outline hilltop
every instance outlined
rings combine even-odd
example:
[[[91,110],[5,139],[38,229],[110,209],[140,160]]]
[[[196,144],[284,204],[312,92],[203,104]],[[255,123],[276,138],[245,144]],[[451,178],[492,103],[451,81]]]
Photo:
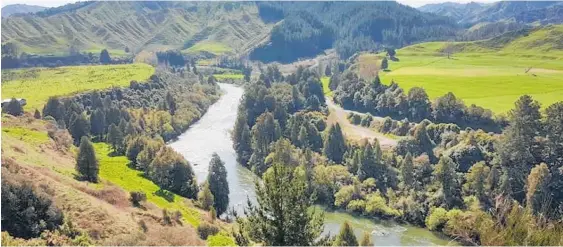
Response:
[[[559,11],[562,2],[550,1],[500,1],[492,4],[482,4],[474,2],[465,4],[446,2],[448,3],[429,4],[419,7],[418,9],[425,12],[434,13],[440,15],[452,17],[457,20],[461,24],[470,26],[476,24],[484,22],[493,22],[505,20],[513,21],[521,23],[528,23],[539,22],[543,24],[555,23],[561,23],[563,20],[561,15],[556,15],[561,12]]]
[[[15,14],[19,14],[34,13],[47,9],[47,7],[39,6],[35,5],[19,4],[10,4],[12,5],[7,5],[1,8],[1,16],[4,17],[8,17]]]

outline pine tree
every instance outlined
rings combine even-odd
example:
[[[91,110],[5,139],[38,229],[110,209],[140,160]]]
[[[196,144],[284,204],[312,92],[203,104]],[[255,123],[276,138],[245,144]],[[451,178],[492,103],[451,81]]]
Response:
[[[216,210],[218,215],[223,214],[227,209],[229,202],[229,187],[227,179],[227,171],[225,167],[225,163],[221,160],[217,153],[213,153],[212,158],[209,165],[209,174],[207,180],[209,183],[209,188],[214,197],[214,202],[213,206]]]
[[[414,174],[413,159],[411,154],[407,152],[407,154],[404,158],[401,164],[401,173],[402,179],[406,189],[410,189],[414,188]]]
[[[102,139],[102,138],[105,133],[106,119],[104,111],[101,109],[96,109],[92,114],[90,117],[91,133],[96,137],[100,139]]]
[[[434,174],[437,179],[437,182],[440,184],[444,194],[445,206],[448,208],[452,208],[461,204],[461,194],[458,180],[457,175],[455,169],[456,166],[452,159],[447,156],[442,156],[435,168]]]
[[[358,242],[352,228],[350,226],[348,221],[345,221],[342,225],[339,233],[336,237],[334,244],[336,246],[358,246]]]
[[[388,59],[385,57],[384,57],[381,63],[381,69],[386,70],[388,69]]]
[[[121,131],[116,125],[112,123],[108,128],[107,141],[110,145],[111,143],[112,148],[115,153],[120,153],[122,149],[124,137],[123,138],[123,134]]]
[[[76,146],[77,145],[78,145],[81,140],[82,136],[87,136],[90,132],[90,123],[87,119],[86,115],[84,113],[80,114],[72,113],[74,114],[70,121],[69,126],[69,131],[74,140]]]
[[[87,181],[96,183],[98,180],[99,167],[94,148],[92,144],[87,136],[81,136],[80,144],[76,160],[76,170],[80,178],[81,178]]]
[[[247,233],[254,241],[260,243],[265,246],[307,246],[316,245],[316,242],[322,232],[324,216],[308,209],[312,206],[313,201],[311,197],[306,194],[307,186],[305,174],[302,170],[285,166],[282,164],[275,164],[263,175],[263,184],[257,181],[256,186],[256,193],[258,205],[253,205],[249,200],[245,212],[247,223]]]
[[[106,50],[108,49],[103,49],[100,54],[100,63],[103,64],[110,64],[111,62],[111,58],[108,51]]]
[[[361,240],[359,246],[374,246],[374,245],[371,238],[371,234],[367,232],[364,232]]]
[[[328,158],[336,163],[341,164],[343,160],[343,156],[346,151],[346,143],[339,124],[337,122],[336,125],[331,126],[327,135],[324,142],[323,154]]]
[[[510,124],[503,132],[498,151],[501,163],[501,165],[507,168],[508,175],[510,178],[510,187],[513,191],[510,194],[517,200],[521,202],[525,199],[525,190],[526,174],[528,174],[536,161],[536,157],[534,157],[532,150],[534,143],[535,136],[541,132],[542,128],[540,109],[540,104],[527,95],[524,95],[517,100],[515,104],[515,108],[509,112]]]
[[[214,207],[213,206],[214,202],[214,197],[209,187],[209,181],[205,182],[202,188],[198,193],[198,203],[199,201],[201,207],[205,210],[209,210]]]

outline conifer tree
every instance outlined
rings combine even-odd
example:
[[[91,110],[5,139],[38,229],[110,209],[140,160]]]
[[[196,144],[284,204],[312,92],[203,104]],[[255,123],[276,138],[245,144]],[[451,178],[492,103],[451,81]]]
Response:
[[[350,226],[348,221],[345,221],[342,225],[339,233],[336,237],[334,244],[336,246],[358,246],[358,242],[352,228]]]
[[[339,124],[337,123],[331,127],[327,135],[324,142],[323,154],[328,158],[336,163],[340,164],[343,160],[343,156],[346,151],[346,143]]]
[[[96,183],[98,180],[99,167],[94,148],[92,144],[87,136],[81,136],[80,144],[76,160],[76,165],[75,167],[79,177],[87,181]]]
[[[307,189],[307,185],[304,171],[280,164],[275,164],[264,173],[262,184],[257,181],[256,187],[257,205],[252,204],[249,200],[245,212],[247,223],[247,233],[251,239],[265,246],[307,246],[316,245],[323,228],[323,220],[324,216],[309,210],[313,202],[312,198],[306,193]]]
[[[112,148],[115,153],[120,153],[122,149],[123,143],[123,134],[121,131],[116,125],[112,123],[109,127],[108,129],[107,140],[110,145],[111,143]]]
[[[401,164],[401,173],[402,179],[406,189],[412,189],[414,186],[414,174],[413,159],[411,154],[407,152],[407,154],[404,158]]]
[[[103,110],[101,109],[97,109],[91,114],[90,119],[91,131],[92,135],[100,139],[102,139],[103,136],[105,132],[106,120],[105,114]]]
[[[72,113],[73,115],[70,120],[69,127],[69,131],[74,140],[76,146],[77,145],[78,145],[81,140],[82,136],[87,136],[90,132],[90,123],[84,113],[80,114]]]
[[[444,203],[447,208],[452,208],[461,204],[461,193],[459,183],[455,169],[456,166],[452,159],[446,156],[442,156],[435,168],[434,174],[436,177],[438,182],[441,186],[444,196]]]
[[[213,206],[216,210],[218,215],[223,214],[227,209],[229,202],[229,187],[227,179],[227,171],[225,167],[225,164],[216,153],[213,153],[212,158],[209,165],[209,172],[207,180],[209,184],[209,188],[214,197],[214,202]]]

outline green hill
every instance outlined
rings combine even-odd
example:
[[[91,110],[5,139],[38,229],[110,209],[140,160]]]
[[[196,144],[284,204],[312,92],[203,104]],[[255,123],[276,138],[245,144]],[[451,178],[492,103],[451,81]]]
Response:
[[[7,17],[16,14],[29,13],[33,13],[41,11],[46,9],[46,7],[34,5],[20,4],[11,4],[3,7],[2,6],[1,13],[2,17]]]
[[[437,98],[451,91],[468,104],[475,104],[492,110],[497,113],[502,113],[508,111],[519,96],[526,94],[531,95],[545,107],[555,102],[563,100],[563,48],[560,41],[563,37],[563,25],[558,25],[510,33],[486,40],[471,42],[429,42],[406,47],[397,51],[398,62],[389,60],[389,69],[378,73],[385,83],[396,82],[406,90],[415,87],[423,87],[431,98]],[[379,67],[384,54],[364,54],[359,57],[353,68],[366,78],[374,76]],[[446,56],[450,50],[450,59]]]
[[[51,9],[31,15],[9,17],[2,21],[2,42],[12,42],[17,44],[23,52],[38,54],[68,53],[72,47],[84,51],[98,52],[104,48],[108,48],[115,53],[122,51],[127,47],[134,52],[145,50],[154,50],[173,48],[183,49],[185,44],[190,46],[204,40],[214,41],[236,50],[259,41],[268,33],[272,25],[264,23],[258,16],[258,10],[254,4],[248,3],[176,2],[137,2],[122,1],[118,2],[90,2],[71,5],[60,9]]]
[[[563,43],[560,42],[563,38],[563,25],[551,25],[545,27],[521,30],[510,32],[504,34],[490,39],[470,42],[435,42],[423,43],[406,47],[400,50],[403,54],[434,55],[443,54],[446,50],[450,49],[452,53],[459,53],[463,54],[472,53],[496,53],[496,55],[509,55],[552,59],[559,59],[563,58]]]

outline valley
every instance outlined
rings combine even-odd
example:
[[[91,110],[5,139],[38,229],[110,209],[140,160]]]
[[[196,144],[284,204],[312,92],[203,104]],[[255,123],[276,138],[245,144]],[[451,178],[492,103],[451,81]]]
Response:
[[[1,124],[2,202],[2,246],[435,246],[563,246],[563,41],[563,27],[559,13],[561,2],[434,3],[421,6],[392,1],[358,2],[183,2],[145,1],[109,2],[87,1],[47,8],[22,4],[2,7],[2,120]]]

